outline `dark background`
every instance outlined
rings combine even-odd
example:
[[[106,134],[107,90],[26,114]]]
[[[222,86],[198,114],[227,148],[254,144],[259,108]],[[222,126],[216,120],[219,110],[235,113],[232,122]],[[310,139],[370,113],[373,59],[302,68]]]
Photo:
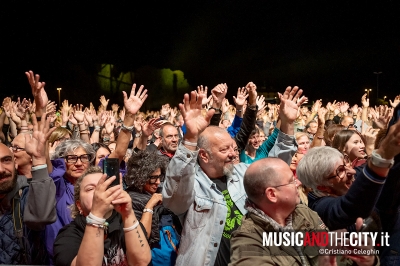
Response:
[[[64,4],[47,1],[1,3],[0,20],[1,29],[0,92],[2,98],[9,95],[30,97],[30,88],[24,74],[28,69],[40,74],[50,98],[57,101],[57,87],[63,87],[61,99],[69,99],[74,103],[88,103],[91,99],[97,106],[100,93],[96,77],[100,63],[114,64],[119,72],[134,71],[145,66],[183,71],[187,80],[192,87],[202,84],[212,87],[221,82],[227,82],[232,96],[238,86],[243,86],[249,81],[256,83],[261,91],[282,91],[288,86],[299,85],[311,100],[319,98],[326,100],[346,100],[352,103],[359,103],[365,88],[372,88],[371,97],[372,104],[376,99],[376,71],[384,72],[379,76],[379,97],[388,96],[389,100],[399,93],[400,45],[399,5],[394,1],[374,1],[354,3],[337,1],[214,1],[159,2],[155,1],[135,2],[104,1],[88,4],[83,1]],[[123,97],[111,98],[111,102],[120,102]],[[148,88],[152,94],[157,92]],[[181,100],[183,95],[176,95]]]

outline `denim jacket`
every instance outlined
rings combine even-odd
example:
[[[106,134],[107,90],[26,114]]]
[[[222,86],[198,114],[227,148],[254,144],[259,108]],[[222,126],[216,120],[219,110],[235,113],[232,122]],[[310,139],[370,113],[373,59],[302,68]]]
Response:
[[[162,194],[163,198],[163,205],[173,211],[180,218],[183,229],[176,265],[214,265],[218,250],[226,219],[227,209],[223,194],[219,191],[214,183],[210,180],[197,163],[196,159],[199,151],[191,151],[181,144],[178,148],[167,169],[166,177]],[[246,196],[243,184],[243,177],[248,165],[242,163],[234,166],[233,176],[227,178],[227,188],[232,199],[243,215],[247,213],[244,207]]]

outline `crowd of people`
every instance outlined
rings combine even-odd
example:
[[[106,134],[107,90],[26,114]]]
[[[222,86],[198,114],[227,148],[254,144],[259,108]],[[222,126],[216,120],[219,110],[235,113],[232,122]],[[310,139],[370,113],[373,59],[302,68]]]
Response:
[[[73,106],[65,99],[60,107],[49,99],[39,75],[29,70],[26,74],[34,99],[5,98],[2,102],[0,120],[0,264],[81,265],[347,265],[400,265],[400,197],[398,192],[400,171],[400,95],[386,105],[372,107],[365,93],[359,103],[352,106],[347,102],[331,102],[324,104],[319,99],[307,108],[308,99],[296,85],[278,93],[279,104],[266,103],[263,95],[258,95],[256,85],[251,82],[239,89],[231,104],[226,97],[228,87],[225,83],[216,85],[208,94],[208,88],[201,86],[184,96],[183,102],[176,107],[165,104],[158,111],[140,110],[150,91],[133,83],[131,93],[123,92],[124,107],[113,104],[109,108],[109,101],[102,95],[99,107],[78,105]],[[371,255],[349,253],[339,256],[329,256],[311,251],[304,246],[264,245],[263,234],[287,231],[330,231],[334,230],[388,232],[390,246],[366,246],[379,252]],[[119,162],[119,175],[109,176],[102,170],[111,158]],[[343,243],[335,248],[345,250],[352,248]]]

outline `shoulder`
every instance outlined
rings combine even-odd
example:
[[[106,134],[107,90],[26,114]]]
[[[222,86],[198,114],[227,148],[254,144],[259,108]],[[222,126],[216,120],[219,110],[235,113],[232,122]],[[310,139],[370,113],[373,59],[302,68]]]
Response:
[[[318,213],[310,209],[310,208],[303,204],[298,204],[294,212],[294,220],[300,221],[299,217],[301,217],[305,220],[304,224],[305,222],[306,227],[312,227],[315,229],[325,230],[326,228],[325,224],[323,222],[319,216]]]

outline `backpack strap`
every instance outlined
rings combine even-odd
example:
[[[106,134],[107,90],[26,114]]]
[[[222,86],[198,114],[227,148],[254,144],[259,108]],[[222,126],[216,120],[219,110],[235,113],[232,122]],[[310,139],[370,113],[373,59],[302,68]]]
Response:
[[[18,243],[21,249],[20,251],[21,257],[22,260],[20,262],[24,264],[28,263],[27,262],[27,258],[26,251],[25,247],[23,243],[23,225],[21,215],[21,201],[22,189],[20,189],[15,195],[13,199],[13,212],[12,212],[14,228],[15,234],[18,240]]]
[[[171,245],[176,253],[177,253],[177,249],[173,241],[172,242],[171,232],[169,230],[165,230],[165,232]]]

